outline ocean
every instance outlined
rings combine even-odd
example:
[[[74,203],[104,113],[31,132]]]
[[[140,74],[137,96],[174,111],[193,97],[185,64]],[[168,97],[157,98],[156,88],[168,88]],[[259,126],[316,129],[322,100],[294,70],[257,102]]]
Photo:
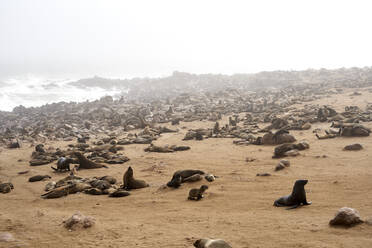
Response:
[[[34,107],[41,106],[46,104],[64,101],[65,102],[81,102],[89,100],[90,101],[98,99],[104,96],[110,95],[111,96],[120,94],[122,90],[112,89],[108,90],[97,87],[81,88],[67,84],[78,80],[76,79],[45,78],[33,76],[23,76],[21,77],[11,78],[0,81],[0,111],[12,111],[14,107],[21,105],[28,107]]]

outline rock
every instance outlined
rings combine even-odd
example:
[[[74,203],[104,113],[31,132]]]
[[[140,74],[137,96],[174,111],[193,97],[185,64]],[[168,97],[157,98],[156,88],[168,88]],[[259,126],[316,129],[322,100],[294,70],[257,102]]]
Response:
[[[362,150],[363,148],[363,146],[357,143],[355,144],[345,146],[343,150],[351,151],[355,151]]]
[[[79,228],[87,228],[91,227],[95,224],[95,220],[93,217],[89,216],[85,216],[80,213],[81,212],[77,212],[74,214],[68,219],[63,222],[65,228],[69,229],[70,230],[75,230]]]
[[[340,209],[339,209],[334,218],[328,223],[332,226],[336,226],[337,225],[349,227],[358,224],[363,223],[363,221],[361,219],[358,211],[352,208],[344,207]]]

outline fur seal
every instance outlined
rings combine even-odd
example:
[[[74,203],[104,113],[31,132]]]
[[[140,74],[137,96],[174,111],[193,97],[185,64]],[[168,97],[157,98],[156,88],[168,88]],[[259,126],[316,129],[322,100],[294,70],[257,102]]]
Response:
[[[203,185],[199,188],[201,189],[194,188],[189,191],[189,195],[188,200],[195,200],[197,201],[203,198],[204,197],[203,194],[208,188],[208,186],[207,185]]]
[[[134,179],[133,174],[133,169],[129,166],[127,170],[124,174],[123,179],[123,187],[125,190],[138,189],[142,188],[149,187],[149,183],[148,185],[145,181],[141,180]]]
[[[55,188],[56,184],[56,182],[52,181],[46,184],[44,189],[45,191],[49,191]]]
[[[35,151],[41,153],[45,153],[44,145],[42,144],[38,144],[37,146],[36,144]]]
[[[233,248],[228,243],[221,239],[198,239],[200,240],[196,240],[193,245],[197,248]]]
[[[345,146],[343,150],[350,151],[355,151],[362,150],[363,148],[363,146],[357,143],[355,144]]]
[[[178,188],[181,184],[182,183],[187,181],[187,179],[195,175],[203,175],[206,173],[200,170],[179,170],[174,173],[172,178],[170,182],[167,183],[167,186],[170,187]]]
[[[92,195],[101,195],[103,194],[102,190],[95,188],[92,188],[84,190],[84,193]]]
[[[274,148],[274,156],[271,158],[279,158],[284,157],[287,155],[286,153],[292,150],[302,150],[309,149],[309,145],[307,142],[303,141],[298,143],[297,144],[285,143]]]
[[[192,176],[188,177],[183,180],[183,182],[195,182],[200,181],[204,178],[199,174],[195,174]]]
[[[271,174],[269,173],[257,173],[256,176],[265,176],[263,177],[267,176],[271,176]]]
[[[103,190],[108,189],[112,186],[111,185],[108,181],[104,180],[101,180],[97,179],[90,182],[91,186],[100,190]]]
[[[131,195],[129,194],[131,193],[122,189],[119,189],[109,194],[109,197],[123,197]]]
[[[30,182],[34,182],[41,181],[47,178],[49,179],[52,178],[48,175],[35,175],[37,176],[30,177],[28,181]]]
[[[78,159],[79,165],[78,169],[92,169],[105,167],[103,168],[109,168],[105,165],[99,164],[87,159],[83,154],[79,152],[75,152],[74,154]]]
[[[74,183],[52,189],[52,190],[40,196],[43,197],[41,198],[48,199],[59,198],[65,196],[66,196],[69,194],[74,194],[78,192],[81,192],[87,189],[91,188],[91,185],[84,183],[76,182],[78,183]]]
[[[60,157],[57,162],[57,168],[51,167],[53,170],[60,172],[66,171],[70,171],[70,163],[73,163],[73,159],[71,158]]]
[[[278,199],[274,202],[274,206],[281,207],[288,206],[290,207],[286,209],[293,209],[299,207],[301,204],[306,205],[310,205],[311,203],[312,202],[307,202],[306,197],[304,186],[307,184],[308,180],[297,180],[294,185],[292,192],[290,195],[284,196]]]
[[[178,174],[174,176],[173,177],[170,182],[167,183],[168,188],[169,187],[178,188],[180,187],[182,182],[182,178],[180,174]]]
[[[100,180],[104,180],[110,183],[111,184],[115,184],[117,181],[114,177],[110,176],[104,176],[99,178]]]

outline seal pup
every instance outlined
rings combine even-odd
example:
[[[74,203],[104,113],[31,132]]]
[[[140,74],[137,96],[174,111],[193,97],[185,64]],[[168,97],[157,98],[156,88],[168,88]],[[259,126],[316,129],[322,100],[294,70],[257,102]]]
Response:
[[[83,154],[79,152],[75,152],[74,154],[78,159],[79,165],[78,169],[92,169],[105,167],[103,168],[109,168],[105,165],[99,164],[87,159]]]
[[[208,186],[207,185],[203,185],[199,188],[201,189],[194,188],[189,191],[189,195],[188,200],[195,200],[197,201],[203,198],[204,196],[203,197],[204,192],[208,189]]]
[[[0,192],[6,194],[4,193],[9,193],[13,188],[14,190],[14,187],[12,183],[8,182],[9,183],[0,183]]]
[[[197,248],[233,248],[228,243],[221,239],[198,239],[200,240],[196,240],[193,245]]]
[[[148,184],[143,180],[134,179],[133,174],[133,169],[129,166],[126,172],[124,173],[123,178],[123,184],[122,188],[126,189],[124,190],[138,189],[142,188],[149,187],[149,184]]]
[[[70,163],[73,163],[73,159],[72,158],[60,157],[57,162],[57,168],[51,167],[52,169],[58,172],[69,171],[70,171]]]
[[[279,207],[281,207],[288,206],[287,210],[296,208],[300,206],[301,204],[306,205],[310,205],[311,203],[312,202],[307,202],[306,197],[304,186],[307,184],[308,180],[297,180],[294,185],[292,192],[290,195],[284,196],[278,199],[274,202],[274,206]]]
[[[37,146],[36,144],[35,151],[41,153],[45,153],[44,145],[42,144],[38,144]]]

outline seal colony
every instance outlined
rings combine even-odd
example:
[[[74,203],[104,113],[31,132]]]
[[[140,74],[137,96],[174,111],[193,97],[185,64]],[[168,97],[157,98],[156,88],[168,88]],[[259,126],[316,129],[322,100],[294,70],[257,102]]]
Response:
[[[184,93],[176,97],[147,103],[103,98],[94,102],[47,106],[42,107],[43,115],[39,115],[39,109],[18,108],[9,116],[1,112],[0,135],[4,144],[0,153],[0,174],[1,210],[0,220],[5,222],[4,228],[14,231],[16,237],[22,232],[40,232],[34,239],[29,241],[31,246],[37,246],[36,242],[54,242],[50,237],[66,240],[65,236],[59,236],[59,226],[46,220],[55,220],[73,209],[91,212],[97,219],[96,231],[99,237],[86,233],[78,234],[81,245],[90,246],[105,242],[112,246],[125,243],[129,247],[165,246],[224,247],[248,247],[255,241],[257,246],[317,246],[311,239],[324,240],[326,247],[333,247],[345,235],[345,246],[353,247],[355,241],[368,248],[367,228],[347,231],[337,230],[337,235],[327,230],[326,225],[329,219],[324,213],[329,201],[336,206],[334,210],[347,204],[348,194],[358,193],[351,197],[356,208],[369,208],[369,203],[365,201],[369,191],[367,177],[371,172],[367,156],[371,146],[370,133],[372,108],[362,97],[371,97],[372,88],[359,89],[362,94],[347,98],[351,89],[319,85],[303,85],[255,91],[229,89],[198,94]],[[293,222],[293,218],[283,218],[284,210],[276,207],[293,209],[284,213],[294,217],[300,213],[302,222]],[[24,127],[26,118],[30,124],[37,119],[39,129]],[[35,208],[39,225],[35,228],[30,215]],[[17,208],[21,200],[28,204],[26,212]],[[358,107],[341,105],[353,103],[367,103]],[[125,238],[115,232],[123,229],[124,222]],[[366,86],[368,80],[357,84],[358,88]],[[294,182],[291,194],[278,198],[289,191]],[[340,220],[329,222],[338,226]],[[308,201],[308,197],[314,200],[314,206]],[[295,230],[297,235],[288,237]],[[291,157],[287,160],[279,160],[283,157]],[[57,243],[46,244],[59,247]],[[271,239],[262,239],[263,235]]]

